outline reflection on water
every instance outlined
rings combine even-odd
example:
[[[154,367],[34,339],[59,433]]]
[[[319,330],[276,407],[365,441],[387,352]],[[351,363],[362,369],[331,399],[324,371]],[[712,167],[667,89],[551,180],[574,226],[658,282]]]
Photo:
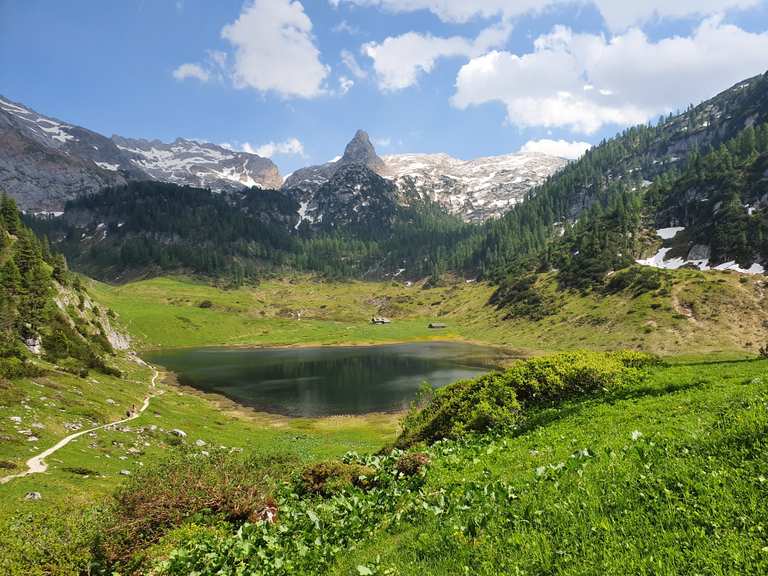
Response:
[[[396,410],[406,407],[424,380],[436,388],[460,379],[475,377],[498,365],[499,354],[495,349],[459,343],[428,342],[407,344],[357,347],[330,347],[278,349],[245,349],[207,348],[164,351],[147,354],[146,359],[176,372],[181,383],[208,392],[220,393],[239,403],[262,410],[294,416],[319,416]]]

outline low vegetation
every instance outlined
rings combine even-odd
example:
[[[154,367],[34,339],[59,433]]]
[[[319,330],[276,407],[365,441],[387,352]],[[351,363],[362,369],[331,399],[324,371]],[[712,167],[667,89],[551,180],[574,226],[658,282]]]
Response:
[[[547,306],[546,314],[538,319],[527,316],[535,303],[523,303],[524,313],[514,311],[518,303],[493,294],[498,288],[483,282],[470,282],[445,276],[441,287],[427,288],[426,283],[382,282],[329,282],[306,276],[265,280],[256,286],[224,289],[182,278],[159,278],[115,287],[93,282],[87,288],[98,300],[116,312],[140,348],[186,347],[217,345],[286,345],[355,344],[436,339],[482,341],[531,355],[578,349],[638,349],[662,355],[713,353],[731,357],[756,353],[764,341],[768,310],[765,279],[724,272],[702,272],[691,270],[661,271],[633,266],[608,277],[606,284],[586,292],[560,289],[556,273],[535,274],[526,281],[528,291]],[[373,315],[393,319],[391,324],[376,327],[369,322]],[[448,325],[438,332],[427,327],[433,321]],[[201,308],[199,303],[209,300],[212,307]]]
[[[523,409],[525,423],[514,429],[495,429],[482,434],[466,433],[453,440],[438,440],[412,454],[394,450],[385,455],[364,457],[349,453],[339,464],[365,466],[372,482],[365,486],[348,483],[331,494],[305,494],[289,481],[274,495],[279,521],[238,524],[223,535],[219,528],[199,529],[160,559],[156,565],[160,574],[236,574],[241,569],[253,574],[467,574],[531,573],[581,574],[595,570],[607,573],[762,573],[768,566],[764,520],[766,513],[766,448],[768,384],[764,379],[766,362],[708,364],[705,376],[701,364],[657,365],[651,358],[635,356],[604,356],[610,391],[598,393],[606,379],[589,391],[556,387],[548,402]],[[401,471],[402,461],[419,453],[416,474]],[[550,365],[563,363],[563,357],[548,360]]]
[[[19,520],[4,534],[4,544],[15,538],[13,551],[26,550],[45,573],[63,574],[88,568],[94,573],[180,575],[277,574],[467,574],[531,573],[576,574],[598,570],[605,573],[763,573],[768,567],[766,525],[768,386],[766,361],[662,363],[647,354],[574,352],[519,362],[502,372],[448,387],[427,398],[403,422],[400,448],[314,457],[302,460],[200,445],[184,439],[158,463],[139,469],[111,498],[91,513],[76,518],[50,507],[45,532]],[[493,401],[493,418],[478,420],[469,408],[477,403],[477,388]],[[21,541],[44,539],[57,560]],[[5,557],[6,567],[28,570],[21,554]]]

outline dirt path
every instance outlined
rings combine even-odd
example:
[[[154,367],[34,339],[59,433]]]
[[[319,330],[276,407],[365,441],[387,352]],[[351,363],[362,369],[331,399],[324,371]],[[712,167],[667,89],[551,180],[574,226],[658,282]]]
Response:
[[[145,397],[143,404],[137,412],[126,418],[91,428],[79,431],[64,438],[52,447],[26,461],[27,470],[16,474],[7,476],[0,478],[0,484],[4,484],[14,479],[37,473],[42,473],[46,471],[49,465],[43,460],[68,444],[73,440],[89,433],[112,426],[121,424],[138,418],[148,407],[152,398],[163,393],[161,391],[158,393],[151,393]],[[156,381],[159,376],[159,372],[153,367],[151,367],[153,373],[151,381],[151,389],[156,390]],[[136,361],[141,364],[147,366],[149,366],[137,357]]]

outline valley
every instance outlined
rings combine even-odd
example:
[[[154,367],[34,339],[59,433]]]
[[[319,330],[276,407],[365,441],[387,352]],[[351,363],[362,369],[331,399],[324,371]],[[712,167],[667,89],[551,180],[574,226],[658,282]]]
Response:
[[[29,99],[0,96],[0,576],[327,576],[660,574],[768,574],[768,74],[742,54],[737,63],[724,38],[738,38],[740,47],[768,37],[740,27],[720,11],[654,8],[638,21],[615,22],[598,2],[576,20],[603,19],[602,37],[560,26],[526,41],[534,52],[517,55],[508,44],[529,19],[552,19],[573,6],[529,8],[444,2],[332,1],[332,16],[374,12],[382,30],[417,5],[456,33],[470,22],[499,19],[473,38],[408,32],[379,41],[347,22],[316,27],[301,0],[247,0],[236,21],[214,32],[218,45],[192,46],[207,33],[202,27],[148,58],[176,83],[172,89],[149,72],[146,80],[124,61],[114,66],[137,84],[105,96],[52,99],[35,88]],[[648,80],[678,65],[672,56],[683,42],[689,59],[711,38],[727,62],[693,90],[693,77],[709,65],[683,61],[674,89]],[[173,37],[188,12],[201,16],[200,7],[177,1],[173,22],[155,13],[153,33],[138,27],[143,44]],[[679,18],[703,18],[693,37],[664,36]],[[662,48],[669,65],[608,56],[628,45],[650,62]],[[315,44],[330,39],[340,61],[321,60]],[[429,75],[440,78],[463,58],[454,83],[432,85]],[[165,57],[186,58],[191,46],[201,59],[171,66]],[[367,40],[350,52],[341,45],[358,34]],[[637,85],[610,83],[616,68]],[[86,86],[80,66],[61,68]]]

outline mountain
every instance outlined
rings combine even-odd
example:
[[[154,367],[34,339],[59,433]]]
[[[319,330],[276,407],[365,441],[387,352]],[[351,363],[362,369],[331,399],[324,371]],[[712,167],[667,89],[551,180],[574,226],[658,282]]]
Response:
[[[341,158],[335,161],[298,170],[288,177],[282,187],[290,192],[312,212],[313,194],[332,179],[343,186],[339,178],[334,178],[339,169],[352,164],[361,165],[393,183],[401,203],[407,204],[416,200],[429,200],[441,206],[450,213],[470,222],[479,222],[501,215],[511,206],[523,198],[525,194],[567,164],[566,159],[540,154],[514,154],[463,161],[444,154],[417,154],[378,156],[366,132],[359,129]]]
[[[675,212],[672,206],[665,206],[668,219],[656,214],[657,207],[644,205],[644,192],[659,178],[673,178],[688,168],[692,158],[716,150],[748,129],[768,122],[768,73],[740,82],[712,98],[679,114],[660,119],[658,123],[632,127],[590,149],[578,160],[566,166],[537,189],[535,194],[515,206],[501,218],[488,223],[480,239],[473,239],[473,244],[459,248],[470,252],[466,262],[480,264],[485,273],[502,278],[509,270],[541,265],[541,261],[562,260],[555,252],[562,247],[553,246],[553,239],[585,216],[600,224],[577,228],[570,236],[581,233],[587,234],[582,241],[571,243],[572,253],[579,256],[573,260],[571,269],[580,274],[586,269],[582,261],[592,254],[590,265],[608,256],[612,249],[605,241],[604,225],[613,226],[619,238],[637,231],[633,222],[624,221],[620,205],[638,204],[628,209],[660,228],[674,225],[672,216]],[[621,258],[607,261],[623,263],[629,254],[621,250]],[[696,236],[701,244],[706,241],[704,227]],[[613,223],[608,223],[606,213],[616,216]],[[589,244],[590,250],[580,250],[579,244]],[[752,196],[750,192],[745,195],[745,205]],[[625,230],[616,229],[618,222]]]
[[[277,168],[271,160],[252,154],[233,151],[214,144],[178,138],[172,144],[166,144],[157,140],[131,139],[114,135],[112,139],[116,145],[135,167],[140,169],[155,180],[221,191],[227,190],[236,191],[246,187],[279,188],[283,182]]]
[[[269,160],[253,154],[232,151],[216,145],[181,139],[167,145],[158,141],[135,140],[114,136],[110,139],[98,133],[40,114],[21,104],[0,97],[0,186],[16,199],[22,209],[30,211],[61,211],[66,201],[111,186],[117,186],[139,180],[157,180],[186,185],[208,187],[215,191],[238,190],[246,187],[277,188],[282,181],[276,166]]]
[[[379,173],[384,170],[384,162],[376,153],[368,134],[362,130],[358,130],[351,141],[347,145],[343,155],[337,160],[320,165],[311,166],[300,169],[288,176],[282,186],[283,189],[291,191],[305,201],[322,186],[329,181],[340,168],[353,164],[362,165],[374,172]]]
[[[445,208],[449,213],[459,216],[468,222],[480,222],[500,216],[523,198],[530,191],[566,165],[568,161],[562,158],[538,153],[520,153],[488,157],[466,161],[457,159],[445,154],[420,154],[388,155],[383,158],[386,167],[384,173],[392,179],[402,195],[407,198],[429,199]]]

